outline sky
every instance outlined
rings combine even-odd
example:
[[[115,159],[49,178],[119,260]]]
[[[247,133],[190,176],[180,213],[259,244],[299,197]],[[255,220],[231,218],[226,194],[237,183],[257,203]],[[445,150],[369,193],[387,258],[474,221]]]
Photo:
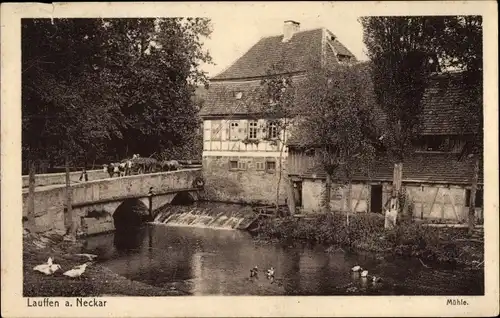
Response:
[[[358,20],[358,15],[350,12],[355,10],[340,10],[330,3],[323,3],[313,2],[305,6],[292,6],[291,8],[281,7],[280,13],[265,6],[234,6],[227,15],[218,14],[213,16],[208,16],[212,22],[213,32],[210,38],[204,41],[204,46],[210,53],[216,65],[203,65],[202,69],[207,72],[209,77],[213,77],[228,67],[251,48],[262,37],[282,34],[284,20],[293,20],[300,23],[300,30],[304,30],[324,27],[328,29],[360,60],[366,60],[365,48],[362,39],[362,28]]]

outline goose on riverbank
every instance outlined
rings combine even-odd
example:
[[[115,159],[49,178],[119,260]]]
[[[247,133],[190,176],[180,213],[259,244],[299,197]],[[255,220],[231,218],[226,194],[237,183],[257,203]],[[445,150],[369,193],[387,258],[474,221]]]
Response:
[[[84,263],[84,264],[77,266],[73,267],[72,269],[65,272],[62,274],[64,275],[72,278],[79,277],[84,273],[86,268],[89,264],[88,263]]]
[[[42,273],[46,275],[51,275],[57,271],[59,269],[61,269],[61,266],[57,264],[53,264],[53,259],[50,257],[49,256],[47,263],[42,264],[38,265],[33,268],[34,270]]]

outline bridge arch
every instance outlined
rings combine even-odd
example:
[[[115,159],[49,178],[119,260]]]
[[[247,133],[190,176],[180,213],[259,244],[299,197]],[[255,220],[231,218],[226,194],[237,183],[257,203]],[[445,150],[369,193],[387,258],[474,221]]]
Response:
[[[170,203],[172,205],[190,205],[194,203],[196,201],[192,194],[191,194],[188,192],[180,192],[175,195]]]
[[[113,214],[114,226],[117,231],[131,229],[141,227],[142,224],[148,220],[149,212],[148,208],[142,201],[138,199],[131,198],[125,200],[118,206]]]

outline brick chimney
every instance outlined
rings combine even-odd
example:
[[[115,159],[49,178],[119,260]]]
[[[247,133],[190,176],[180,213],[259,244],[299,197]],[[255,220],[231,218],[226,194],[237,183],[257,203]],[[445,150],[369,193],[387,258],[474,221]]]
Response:
[[[290,41],[294,34],[299,31],[300,27],[300,23],[295,21],[289,20],[285,21],[284,22],[283,34],[283,38],[282,42],[286,42]]]

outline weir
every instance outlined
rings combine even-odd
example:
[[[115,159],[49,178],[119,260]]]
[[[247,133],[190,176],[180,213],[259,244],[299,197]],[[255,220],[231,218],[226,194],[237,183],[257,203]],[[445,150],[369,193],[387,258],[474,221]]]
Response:
[[[170,226],[183,226],[233,230],[247,230],[255,223],[259,216],[253,210],[251,206],[247,206],[235,204],[207,202],[200,201],[184,204],[168,204],[155,211],[155,217],[153,223],[160,224],[166,224]]]

